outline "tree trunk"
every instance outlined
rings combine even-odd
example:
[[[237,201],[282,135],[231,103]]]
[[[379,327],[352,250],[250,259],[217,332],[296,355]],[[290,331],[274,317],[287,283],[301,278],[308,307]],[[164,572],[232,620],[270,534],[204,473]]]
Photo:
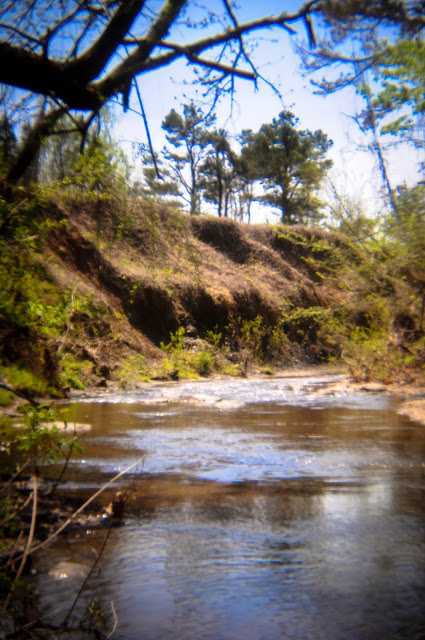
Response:
[[[41,114],[28,132],[25,139],[19,148],[6,176],[6,183],[13,185],[20,181],[39,153],[43,138],[47,137],[52,131],[56,123],[59,119],[67,110],[63,107],[42,114]]]

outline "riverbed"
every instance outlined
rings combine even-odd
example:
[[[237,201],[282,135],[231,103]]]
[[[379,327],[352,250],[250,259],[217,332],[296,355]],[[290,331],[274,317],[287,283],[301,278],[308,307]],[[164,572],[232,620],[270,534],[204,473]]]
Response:
[[[425,638],[425,428],[397,414],[398,400],[384,393],[360,393],[340,384],[340,375],[294,375],[276,379],[200,381],[150,385],[136,393],[88,397],[69,404],[70,420],[93,426],[81,436],[83,455],[69,466],[66,487],[95,490],[110,476],[139,461],[137,467],[119,485],[127,500],[121,525],[112,529],[100,562],[90,577],[80,603],[80,611],[93,599],[117,613],[117,628],[113,637],[120,640],[232,640]],[[35,560],[40,613],[55,611],[57,619],[66,612],[93,562],[105,531],[88,525],[80,531],[63,537]],[[54,572],[61,564],[75,569]]]

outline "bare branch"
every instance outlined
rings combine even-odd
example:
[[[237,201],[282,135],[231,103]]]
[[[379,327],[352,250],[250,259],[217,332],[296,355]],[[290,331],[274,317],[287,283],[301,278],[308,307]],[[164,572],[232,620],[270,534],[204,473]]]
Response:
[[[38,151],[42,138],[49,134],[56,123],[59,119],[66,111],[65,106],[50,110],[47,114],[41,114],[34,125],[32,126],[26,139],[15,160],[9,169],[6,179],[9,184],[14,184],[21,176],[30,164],[34,156]]]
[[[32,477],[33,485],[33,491],[32,495],[33,503],[32,515],[30,529],[25,549],[23,554],[21,557],[21,562],[13,582],[4,602],[1,613],[4,616],[8,608],[16,586],[19,581],[26,563],[27,557],[31,552],[31,548],[34,536],[37,513],[38,491],[37,476],[35,473]]]
[[[15,561],[20,561],[24,556],[27,556],[44,547],[48,544],[64,530],[65,530],[74,519],[79,514],[92,502],[108,488],[112,484],[121,477],[142,463],[144,459],[141,458],[121,471],[108,481],[97,491],[81,506],[55,531],[45,540],[37,543],[27,551],[12,560]],[[7,561],[1,568],[3,569],[11,565],[13,561]]]
[[[0,387],[26,400],[34,406],[39,406],[39,403],[30,397],[26,394],[11,387],[4,383],[4,381],[0,379]],[[25,200],[19,203],[9,214],[5,220],[9,220],[13,215],[21,206],[27,202],[27,198]],[[4,222],[0,228],[0,234],[5,226]]]
[[[234,23],[233,27],[216,34],[211,35],[184,46],[165,42],[164,38],[185,4],[185,0],[171,0],[165,3],[143,38],[127,40],[125,36],[144,4],[143,0],[131,0],[119,4],[119,8],[95,43],[82,55],[62,62],[6,42],[0,43],[0,82],[62,100],[70,108],[85,110],[99,109],[107,100],[118,93],[128,91],[133,77],[147,70],[166,65],[182,56],[198,56],[206,50],[233,40],[240,42],[243,34],[278,26],[292,34],[296,31],[290,24],[305,17],[320,1],[314,0],[305,4],[299,11],[292,13],[284,12],[276,16],[268,16],[242,24]],[[95,80],[105,68],[119,45],[124,42],[136,44],[135,50],[131,53],[101,80]],[[251,79],[256,78],[256,72],[245,51],[244,56],[253,71],[249,76],[238,70],[238,74]],[[156,47],[169,48],[168,53],[151,56]],[[212,66],[210,59],[207,66]]]
[[[0,23],[0,28],[10,31],[15,34],[20,36],[22,39],[27,40],[27,41],[37,45],[40,45],[40,40],[37,38],[28,34],[12,25],[11,25],[4,23]]]
[[[312,67],[316,71],[322,65],[354,65],[354,71],[332,83],[324,81],[316,84],[323,91],[335,90],[353,81],[374,63],[374,46],[377,39],[369,40],[364,55],[350,57],[342,47],[348,34],[356,33],[357,42],[366,42],[367,33],[373,34],[377,26],[395,25],[399,30],[405,29],[418,33],[425,25],[422,0],[381,2],[377,0],[308,0],[295,11],[262,16],[255,19],[241,23],[230,0],[221,0],[225,11],[223,20],[212,20],[217,29],[188,43],[175,41],[175,34],[169,35],[171,28],[179,23],[182,11],[188,4],[188,0],[163,0],[159,8],[147,6],[146,0],[17,0],[4,3],[0,10],[0,83],[48,98],[64,113],[72,110],[89,112],[89,122],[108,101],[122,93],[124,109],[128,108],[131,88],[139,75],[183,59],[193,66],[208,94],[233,91],[235,78],[244,78],[255,82],[262,77],[255,66],[255,61],[247,43],[247,34],[257,35],[261,30],[280,29],[293,36],[296,24],[304,23],[310,47],[316,47],[318,39],[311,19],[317,15],[324,20],[325,35],[334,37],[332,49],[322,42]],[[50,121],[38,119],[32,130],[35,135],[49,135],[56,119],[49,115]],[[8,96],[8,101],[16,109],[21,92]],[[15,182],[21,175],[15,169],[11,174]],[[205,8],[206,21],[209,25],[210,12]]]
[[[307,13],[304,17],[304,20],[308,36],[309,42],[310,47],[313,48],[317,46],[317,39],[314,31],[313,24],[309,15]]]
[[[109,634],[107,635],[106,640],[107,640],[113,636],[116,630],[118,623],[118,618],[113,601],[111,601],[111,610],[113,615],[114,623],[113,621],[113,626]]]
[[[86,37],[90,29],[94,26],[96,19],[96,15],[91,15],[84,26],[79,35],[75,40],[74,44],[70,53],[71,58],[76,57],[80,46],[82,42]]]
[[[144,64],[160,41],[166,36],[172,24],[175,20],[185,3],[185,0],[168,0],[163,6],[158,16],[149,29],[146,35],[139,44],[135,52],[131,54],[114,70],[102,81],[95,85],[95,92],[99,95],[105,96],[106,100],[117,93],[129,91],[133,77],[142,71]]]
[[[222,71],[225,76],[231,74],[242,78],[254,80],[257,76],[257,72],[241,69],[233,65],[226,64],[216,61],[201,57],[191,52],[190,47],[181,46],[176,44],[164,43],[162,46],[170,47],[177,57],[185,56],[189,62],[205,67],[217,70]]]
[[[251,60],[250,56],[246,53],[245,46],[243,40],[242,35],[237,39],[239,40],[240,50],[244,58],[253,71],[255,78],[258,74],[257,71]],[[238,28],[239,24],[235,14],[229,1],[230,0],[222,0],[225,6],[228,14],[233,24],[234,28]]]
[[[115,52],[117,47],[120,43],[130,28],[144,5],[145,0],[128,0],[119,5],[118,9],[107,25],[103,32],[88,50],[71,63],[78,71],[82,80],[88,82],[99,75]]]

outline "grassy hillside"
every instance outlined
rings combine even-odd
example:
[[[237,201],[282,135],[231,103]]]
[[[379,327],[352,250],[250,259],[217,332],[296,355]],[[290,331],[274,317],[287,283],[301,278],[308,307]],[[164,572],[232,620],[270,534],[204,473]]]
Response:
[[[262,225],[251,226],[209,216],[192,217],[145,200],[108,200],[59,196],[27,201],[15,205],[14,226],[1,240],[0,340],[2,345],[0,374],[11,386],[35,394],[60,394],[89,385],[129,387],[144,379],[208,375],[215,371],[240,376],[250,371],[306,363],[343,362],[356,378],[390,380],[397,374],[413,378],[423,375],[424,345],[418,326],[418,310],[406,279],[390,277],[383,258],[352,244],[346,237],[319,229]]]

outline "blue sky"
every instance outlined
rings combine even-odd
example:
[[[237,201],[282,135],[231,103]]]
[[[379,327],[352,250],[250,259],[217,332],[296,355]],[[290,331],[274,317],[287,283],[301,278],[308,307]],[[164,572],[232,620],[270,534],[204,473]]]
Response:
[[[299,127],[312,130],[321,129],[334,141],[330,156],[335,163],[331,174],[332,180],[342,192],[363,203],[365,210],[372,215],[379,209],[379,176],[376,170],[374,158],[368,153],[359,149],[357,145],[366,143],[357,126],[350,116],[361,108],[360,99],[351,88],[325,97],[316,95],[308,77],[303,77],[300,68],[300,60],[294,49],[294,39],[305,39],[305,30],[302,23],[297,23],[298,36],[293,37],[281,30],[256,32],[257,45],[252,57],[261,73],[278,87],[282,95],[282,101],[267,84],[260,82],[258,91],[250,81],[237,79],[233,107],[228,99],[221,102],[217,110],[217,124],[226,128],[231,135],[237,135],[244,127],[256,130],[265,122],[269,122],[285,108],[291,109],[300,120]],[[183,103],[199,98],[199,90],[189,84],[192,74],[190,68],[183,62],[178,62],[170,66],[145,74],[138,81],[155,149],[161,149],[165,140],[161,125],[166,114],[173,108],[180,110]],[[417,169],[419,158],[413,149],[405,148],[389,154],[389,165],[391,178],[394,185],[404,182],[412,185],[417,179]],[[127,151],[130,147],[128,141],[146,142],[142,118],[130,112],[124,114],[117,109],[117,121],[114,128],[115,137],[122,141]],[[277,0],[264,0],[263,4],[249,0],[245,0],[238,14],[241,21],[282,11],[282,4],[287,11],[295,10],[301,3],[295,0],[283,3]],[[173,38],[193,40],[205,34],[192,30],[188,33],[177,30]],[[131,104],[137,109],[137,104],[133,95]]]

